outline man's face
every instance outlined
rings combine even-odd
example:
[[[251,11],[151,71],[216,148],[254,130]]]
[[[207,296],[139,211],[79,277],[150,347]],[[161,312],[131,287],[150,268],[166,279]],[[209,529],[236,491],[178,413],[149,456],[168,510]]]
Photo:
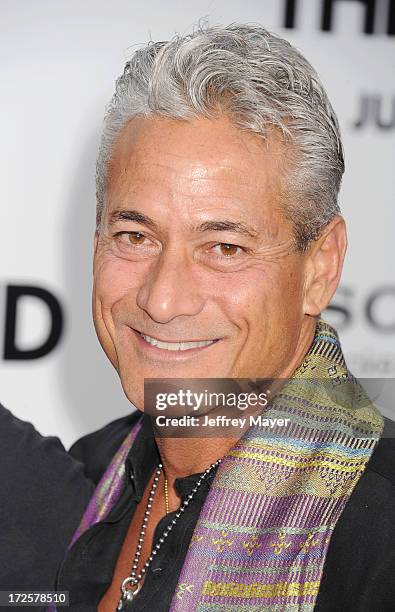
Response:
[[[284,148],[274,137],[267,144],[254,134],[236,128],[225,118],[213,120],[203,119],[184,122],[160,118],[135,118],[124,127],[118,136],[111,159],[101,231],[95,237],[93,312],[97,334],[106,353],[118,372],[126,395],[138,408],[143,409],[143,378],[239,378],[278,377],[285,371],[295,352],[306,320],[303,305],[305,289],[305,255],[295,251],[291,225],[282,212],[280,182],[284,169]]]

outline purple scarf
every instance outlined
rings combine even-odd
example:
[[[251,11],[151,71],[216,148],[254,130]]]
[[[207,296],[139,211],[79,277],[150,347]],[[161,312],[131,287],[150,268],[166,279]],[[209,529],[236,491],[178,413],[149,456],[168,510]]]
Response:
[[[382,433],[383,419],[356,380],[347,370],[335,330],[320,319],[311,349],[295,373],[265,410],[264,418],[290,418],[290,424],[284,432],[284,427],[251,427],[228,453],[220,464],[196,525],[171,604],[170,612],[195,612],[296,611],[311,612],[315,605],[329,543],[335,526]],[[141,426],[141,419],[126,438],[112,460],[95,491],[69,547],[91,526],[105,518],[118,499],[124,483],[125,460]]]

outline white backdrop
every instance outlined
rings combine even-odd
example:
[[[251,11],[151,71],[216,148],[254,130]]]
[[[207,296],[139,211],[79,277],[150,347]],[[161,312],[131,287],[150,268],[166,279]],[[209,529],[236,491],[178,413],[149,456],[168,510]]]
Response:
[[[362,1],[334,1],[331,31],[321,31],[322,0],[0,0],[0,400],[19,417],[32,421],[42,433],[59,435],[67,446],[80,436],[131,410],[114,373],[94,336],[93,324],[90,322],[91,250],[94,229],[94,164],[105,103],[110,99],[115,79],[135,47],[149,40],[165,40],[176,32],[188,32],[200,17],[212,24],[227,24],[233,21],[257,22],[291,40],[318,69],[340,119],[346,152],[346,173],[340,199],[347,220],[350,243],[342,284],[333,302],[330,319],[339,326],[345,352],[356,375],[368,377],[395,377],[395,234],[394,178],[395,145],[395,37],[393,0],[378,0],[372,34],[365,33],[365,6]],[[14,310],[11,303],[12,285],[45,288],[61,304],[65,330],[53,350],[39,359],[13,359],[10,342],[23,352],[44,343],[50,325],[49,309],[41,299],[26,296],[17,301],[16,335],[12,343],[9,337],[5,351],[7,312],[8,324]],[[294,4],[296,9],[293,29],[284,29],[285,6]],[[356,127],[362,104],[369,110],[360,127]]]

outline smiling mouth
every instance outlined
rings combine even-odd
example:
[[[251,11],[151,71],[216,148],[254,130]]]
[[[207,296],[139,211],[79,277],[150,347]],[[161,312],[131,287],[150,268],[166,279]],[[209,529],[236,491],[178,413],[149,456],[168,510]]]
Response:
[[[206,347],[211,345],[218,341],[217,339],[211,340],[189,341],[180,341],[166,342],[142,333],[135,330],[144,340],[146,342],[152,346],[156,347],[156,348],[168,351],[186,351],[188,350]]]

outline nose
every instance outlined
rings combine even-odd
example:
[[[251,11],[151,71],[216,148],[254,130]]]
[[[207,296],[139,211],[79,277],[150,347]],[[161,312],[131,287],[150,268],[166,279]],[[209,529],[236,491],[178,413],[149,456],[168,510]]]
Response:
[[[194,280],[191,271],[191,264],[184,252],[163,251],[161,255],[151,269],[146,280],[139,290],[137,296],[137,305],[142,309],[155,321],[159,323],[167,323],[179,316],[193,316],[200,313],[204,305],[204,296],[198,285]]]

